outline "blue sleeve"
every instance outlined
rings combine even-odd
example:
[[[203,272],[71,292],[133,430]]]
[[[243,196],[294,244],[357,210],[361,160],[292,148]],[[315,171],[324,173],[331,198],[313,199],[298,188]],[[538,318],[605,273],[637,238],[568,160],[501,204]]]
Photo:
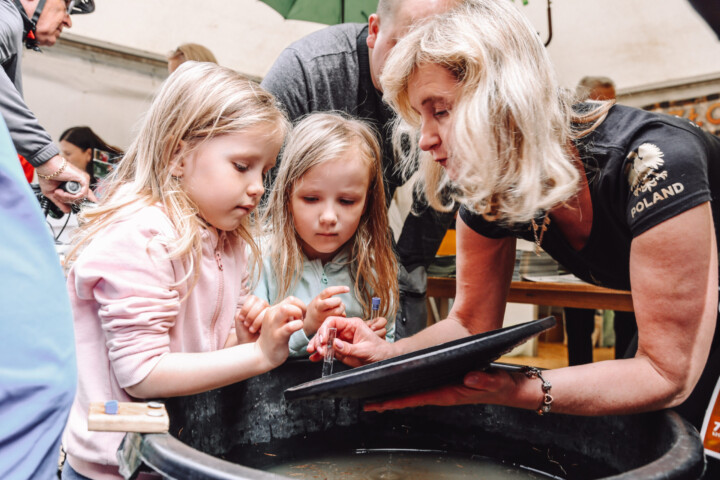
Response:
[[[0,467],[4,478],[53,478],[56,472],[60,439],[74,396],[77,377],[71,307],[65,285],[65,279],[48,229],[36,199],[23,174],[4,121],[0,116],[0,275],[0,299],[4,320],[0,322],[0,335],[3,345],[0,352]]]

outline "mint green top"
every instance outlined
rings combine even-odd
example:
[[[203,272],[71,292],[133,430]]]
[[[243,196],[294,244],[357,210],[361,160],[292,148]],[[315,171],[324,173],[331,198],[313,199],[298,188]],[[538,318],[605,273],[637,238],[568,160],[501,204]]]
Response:
[[[307,305],[328,286],[346,286],[350,288],[350,293],[336,295],[345,305],[346,316],[363,318],[363,312],[362,305],[355,296],[354,291],[355,279],[351,277],[351,272],[348,249],[343,249],[335,258],[323,265],[320,260],[310,260],[304,255],[303,272],[297,286],[285,296],[295,296]],[[261,277],[254,291],[254,295],[272,304],[277,303],[276,298],[278,291],[278,286],[273,275],[270,260],[267,255],[263,255],[262,270]],[[293,333],[289,342],[290,356],[296,357],[308,356],[306,348],[310,340],[302,329]],[[395,323],[394,319],[388,319],[386,340],[390,342],[394,341]]]

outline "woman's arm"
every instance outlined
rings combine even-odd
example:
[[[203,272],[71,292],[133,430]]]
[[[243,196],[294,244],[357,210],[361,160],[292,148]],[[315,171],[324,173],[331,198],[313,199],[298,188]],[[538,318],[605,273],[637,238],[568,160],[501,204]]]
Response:
[[[514,264],[516,242],[514,238],[492,239],[476,233],[459,218],[457,230],[457,293],[452,309],[447,318],[419,332],[411,337],[392,343],[377,341],[370,336],[358,332],[364,328],[349,321],[331,319],[323,324],[318,334],[310,344],[311,360],[320,360],[324,354],[323,340],[329,327],[338,328],[338,358],[350,365],[355,366],[396,356],[485,331],[501,327]],[[347,336],[343,334],[342,328],[348,328]]]
[[[718,305],[718,271],[716,242],[710,205],[705,203],[656,226],[636,238],[631,245],[630,271],[632,292],[639,333],[639,349],[635,358],[609,361],[548,371],[542,374],[552,385],[552,411],[580,415],[622,414],[666,408],[680,404],[691,392],[705,365],[714,331]],[[454,385],[433,391],[368,406],[371,411],[428,404],[449,405],[479,403],[494,403],[530,409],[538,409],[543,398],[540,380],[499,372],[472,372],[466,375],[464,385]]]
[[[718,304],[718,279],[717,248],[710,204],[705,203],[664,222],[643,233],[634,240],[631,247],[630,272],[633,302],[638,325],[639,345],[637,354],[633,359],[611,361],[560,370],[548,374],[552,381],[556,409],[565,413],[596,414],[629,413],[671,407],[682,403],[692,391],[704,367],[714,333]]]

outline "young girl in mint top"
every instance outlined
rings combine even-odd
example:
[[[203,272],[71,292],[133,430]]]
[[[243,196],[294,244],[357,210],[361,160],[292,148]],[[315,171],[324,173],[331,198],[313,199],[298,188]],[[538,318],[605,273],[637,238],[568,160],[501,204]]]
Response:
[[[263,249],[262,275],[254,293],[260,299],[274,305],[290,295],[306,305],[302,329],[294,333],[290,340],[290,355],[307,355],[306,346],[324,320],[330,316],[358,317],[370,322],[375,333],[391,342],[394,337],[394,315],[398,299],[397,268],[388,220],[379,149],[375,134],[365,123],[337,113],[316,113],[305,117],[293,130],[284,149],[279,170],[264,217],[269,234]],[[260,305],[252,314],[243,319],[250,330],[254,330],[262,317]],[[374,295],[381,298],[379,317],[371,321],[371,299]]]

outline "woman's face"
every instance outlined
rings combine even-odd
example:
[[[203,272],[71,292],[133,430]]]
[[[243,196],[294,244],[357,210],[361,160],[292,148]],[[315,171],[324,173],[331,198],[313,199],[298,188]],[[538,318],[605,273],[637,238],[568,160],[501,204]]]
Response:
[[[436,64],[424,64],[419,66],[410,78],[408,84],[408,94],[411,107],[421,116],[421,134],[419,145],[421,149],[431,153],[435,161],[445,168],[451,179],[456,180],[453,176],[453,169],[448,142],[451,138],[452,118],[452,112],[457,93],[457,80],[450,71]]]
[[[61,140],[59,144],[63,157],[70,163],[84,172],[92,158],[92,149],[83,150],[74,144],[64,140]]]

